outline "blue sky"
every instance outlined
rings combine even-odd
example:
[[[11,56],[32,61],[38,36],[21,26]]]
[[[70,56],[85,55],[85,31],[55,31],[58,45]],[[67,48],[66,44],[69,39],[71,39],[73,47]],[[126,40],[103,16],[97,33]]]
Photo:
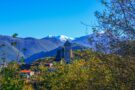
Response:
[[[40,38],[44,37],[48,35],[66,35],[72,37],[77,37],[85,35],[85,26],[81,25],[80,21],[82,21],[88,24],[92,25],[96,23],[96,20],[94,16],[94,11],[98,10],[102,10],[102,6],[99,1],[100,0],[0,0],[0,34],[5,35],[11,35],[14,33],[18,33],[20,37],[33,37]],[[91,32],[90,28],[89,31]]]

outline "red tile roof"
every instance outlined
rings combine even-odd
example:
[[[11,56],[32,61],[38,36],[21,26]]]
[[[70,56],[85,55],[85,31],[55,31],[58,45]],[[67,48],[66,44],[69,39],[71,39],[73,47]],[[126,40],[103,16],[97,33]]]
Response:
[[[30,70],[21,70],[20,73],[29,73],[33,71]]]

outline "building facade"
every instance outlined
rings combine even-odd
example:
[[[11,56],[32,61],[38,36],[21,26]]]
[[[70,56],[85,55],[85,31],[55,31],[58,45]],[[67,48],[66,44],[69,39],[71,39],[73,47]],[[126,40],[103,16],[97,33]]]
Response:
[[[57,50],[56,61],[61,61],[61,59],[64,59],[66,63],[70,63],[70,62],[73,57],[72,48],[72,44],[67,40],[64,45],[64,46]]]

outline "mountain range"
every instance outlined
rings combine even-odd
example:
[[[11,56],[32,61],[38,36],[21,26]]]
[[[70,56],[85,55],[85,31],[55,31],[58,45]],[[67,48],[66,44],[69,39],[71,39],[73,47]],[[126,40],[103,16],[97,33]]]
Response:
[[[36,59],[43,58],[41,57],[55,56],[56,54],[57,49],[63,45],[66,40],[69,40],[73,45],[73,47],[71,47],[75,50],[80,49],[87,47],[85,48],[93,48],[91,49],[96,50],[96,43],[101,43],[106,46],[107,46],[109,41],[105,33],[100,33],[98,37],[94,34],[92,34],[84,36],[77,38],[71,38],[64,35],[56,36],[54,36],[50,35],[44,38],[40,39],[32,38],[33,37],[22,38],[16,37],[18,38],[14,38],[10,36],[8,36],[0,35],[0,57],[2,60],[3,56],[9,62],[17,59],[17,57],[19,58],[24,57],[26,61],[26,62],[33,61]],[[16,46],[11,45],[12,42],[16,42],[17,43]],[[2,61],[1,59],[0,61]]]

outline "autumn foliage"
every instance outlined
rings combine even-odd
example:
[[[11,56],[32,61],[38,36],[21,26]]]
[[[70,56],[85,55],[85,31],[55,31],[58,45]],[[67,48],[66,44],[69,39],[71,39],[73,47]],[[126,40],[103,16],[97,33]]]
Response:
[[[49,90],[134,90],[135,88],[135,64],[134,57],[130,58],[122,57],[110,54],[111,55],[106,55],[99,53],[93,52],[89,50],[86,50],[82,51],[76,51],[75,53],[76,59],[73,60],[71,64],[65,64],[63,59],[63,63],[59,62],[55,62],[53,67],[49,68],[42,65],[41,65],[33,67],[31,68],[36,69],[41,73],[30,78],[30,82],[26,82],[26,80],[22,79],[17,73],[19,70],[18,65],[15,63],[10,63],[8,67],[1,70],[0,79],[0,90]],[[10,66],[13,65],[12,67]]]

